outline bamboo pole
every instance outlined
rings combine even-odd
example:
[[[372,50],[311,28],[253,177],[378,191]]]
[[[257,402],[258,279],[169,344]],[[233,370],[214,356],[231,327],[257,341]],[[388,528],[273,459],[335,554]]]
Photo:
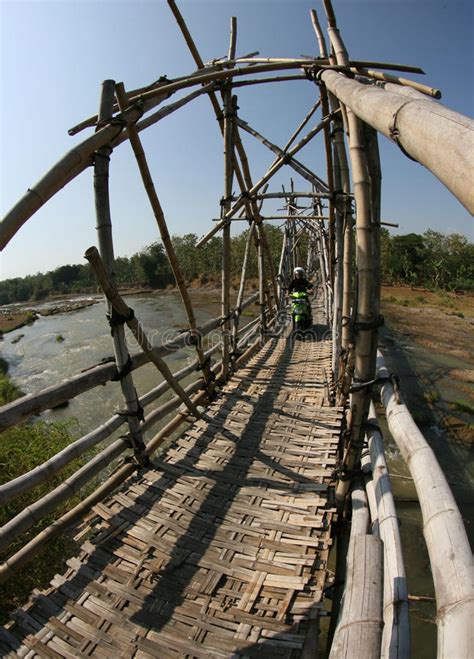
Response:
[[[136,122],[144,112],[155,106],[160,101],[156,98],[140,107],[131,107],[128,112],[117,117],[117,121],[105,126],[66,153],[36,184],[29,188],[27,192],[12,208],[5,216],[0,225],[0,249],[4,249],[11,239],[26,221],[54,195],[89,166],[92,165],[93,154],[102,147],[110,143],[119,136],[126,124]]]
[[[382,356],[379,351],[377,360],[378,376],[388,380],[381,388],[381,399],[385,407],[389,429],[410,471],[420,504],[423,521],[423,531],[429,555],[435,590],[437,611],[436,621],[438,630],[438,657],[445,659],[453,658],[466,659],[472,656],[473,643],[472,624],[474,609],[473,562],[470,547],[460,512],[444,475],[431,448],[414,422],[408,409],[400,396],[396,395]]]
[[[114,267],[114,256],[109,197],[109,164],[111,148],[104,146],[96,151],[94,162],[94,190],[97,224],[96,228],[100,253],[105,277],[115,286]],[[114,352],[117,371],[123,375],[120,379],[120,386],[122,391],[130,434],[135,456],[139,465],[143,467],[148,465],[148,459],[144,453],[145,446],[140,425],[140,419],[141,409],[138,402],[138,397],[131,373],[126,372],[126,365],[131,361],[125,337],[123,325],[112,326],[112,333]],[[99,114],[99,122],[107,121],[111,118],[115,86],[115,80],[105,80],[102,86]],[[107,314],[109,319],[113,319],[113,308],[110,300],[106,298]]]
[[[250,179],[247,160],[237,129],[235,129],[234,136],[234,141],[236,149],[239,155],[244,173],[241,172],[235,153],[233,159],[233,165],[236,177],[242,192],[247,191],[249,187],[248,183]],[[185,22],[174,0],[168,0],[168,4],[180,28],[186,42],[195,62],[199,69],[204,68],[204,63],[196,47]],[[224,132],[223,115],[215,94],[211,91],[209,98],[212,105],[222,133]],[[265,236],[264,230],[262,227],[261,234],[265,250],[266,250],[273,284],[276,297],[276,286],[270,249]],[[258,223],[259,219],[255,205],[251,213],[252,206],[247,197],[242,205],[246,205],[247,214],[252,216]],[[219,227],[212,235],[223,227],[215,225]],[[197,247],[203,244],[201,240],[197,245]],[[247,165],[247,172],[244,171]],[[247,186],[245,179],[247,179]]]
[[[384,560],[383,609],[384,628],[382,635],[381,659],[404,659],[410,657],[410,634],[408,594],[398,518],[385,457],[383,443],[383,438],[380,431],[376,429],[378,423],[373,401],[369,409],[369,428],[367,432],[378,513],[378,520],[380,536],[383,543]]]
[[[181,399],[193,416],[199,418],[200,414],[182,388],[176,381],[165,362],[153,352],[152,345],[149,341],[143,329],[133,314],[133,311],[128,307],[119,294],[115,285],[109,278],[103,266],[102,260],[96,248],[91,246],[85,253],[85,257],[91,265],[97,278],[114,310],[119,317],[120,322],[123,320],[131,330],[137,341],[149,358],[149,359],[157,368],[173,390]]]
[[[334,121],[333,138],[335,154],[333,163],[337,159],[337,175],[341,182],[338,188],[342,190],[343,195],[339,197],[337,211],[340,215],[339,220],[342,224],[342,240],[339,249],[340,262],[338,266],[339,279],[336,294],[341,300],[342,307],[339,315],[337,306],[335,310],[337,323],[334,328],[336,339],[333,344],[333,364],[335,381],[340,381],[341,376],[344,377],[343,367],[351,342],[349,323],[351,308],[352,276],[351,278],[353,244],[352,233],[352,215],[350,211],[349,195],[350,191],[350,181],[346,150],[343,135],[343,127],[341,117],[337,116]],[[326,42],[315,10],[311,10],[312,21],[322,56],[327,56]],[[339,102],[332,94],[328,93],[330,107],[333,111],[339,107]],[[339,394],[340,402],[345,401],[345,391]],[[335,300],[339,305],[339,299]]]
[[[128,124],[127,130],[131,145],[134,152],[145,189],[157,223],[162,241],[182,299],[191,333],[195,342],[196,350],[206,386],[209,387],[211,381],[210,372],[203,353],[200,334],[197,330],[197,325],[192,304],[180,266],[173,247],[162,208],[158,198],[145,155],[136,127]],[[119,83],[116,88],[117,99],[122,112],[126,112],[127,98],[123,84]]]
[[[442,95],[440,90],[409,79],[380,72],[369,69],[351,67],[350,71],[355,74],[381,81],[385,81],[396,85],[409,87],[416,90],[424,95],[440,100]]]
[[[300,150],[314,137],[323,129],[325,124],[331,121],[335,113],[330,113],[332,114],[326,117],[305,136],[302,140],[283,156],[276,159],[261,179],[248,190],[245,195],[241,195],[222,221],[214,226],[212,230],[205,235],[197,244],[197,247],[201,246],[207,242],[223,227],[227,220],[234,216],[237,212],[244,204],[246,199],[253,196],[265,184],[282,168],[284,164]]]
[[[247,211],[251,213],[251,218],[255,221],[257,228],[257,235],[258,239],[262,244],[262,248],[266,255],[274,297],[277,300],[276,276],[274,268],[273,259],[269,243],[268,243],[258,207],[255,200],[248,200],[248,204],[244,201]],[[242,182],[241,189],[248,189],[252,187],[252,179],[247,156],[242,144],[237,126],[237,116],[236,114],[234,125],[234,133],[233,137],[236,149],[239,156],[242,172]],[[266,181],[263,186],[266,190]],[[256,241],[255,243],[258,252],[258,246]]]
[[[374,321],[378,319],[374,314],[373,302],[374,278],[373,247],[370,207],[370,184],[361,123],[354,113],[347,108],[347,116],[349,128],[349,149],[351,157],[356,207],[357,251],[356,257],[358,280],[356,320],[358,328],[355,351],[355,377],[358,382],[367,382],[373,379],[375,371],[375,362],[373,358],[372,349],[377,333]],[[359,459],[363,440],[362,428],[368,413],[369,395],[365,388],[353,393],[351,401],[352,416],[351,441],[348,446],[344,458],[345,469],[352,470]],[[329,24],[328,31],[338,64],[347,65],[348,57],[336,23],[330,0],[323,0]],[[336,497],[341,507],[347,493],[349,482],[342,479],[337,486]]]
[[[255,221],[253,221],[250,226],[248,231],[242,264],[238,295],[237,296],[233,328],[232,345],[233,361],[235,363],[237,347],[237,340],[240,318],[242,302],[245,289],[248,262],[250,253],[251,244],[254,239]]]
[[[328,192],[329,190],[328,185],[308,168],[304,165],[294,158],[290,158],[287,164],[304,178],[314,185],[316,189],[322,192]],[[236,122],[238,126],[257,139],[280,157],[285,157],[286,149],[281,149],[276,145],[272,143],[264,137],[247,123],[241,119],[237,119]]]
[[[410,157],[426,167],[450,190],[469,212],[474,213],[474,122],[468,118],[428,99],[424,100],[408,99],[376,87],[364,85],[331,72],[324,72],[321,77],[332,92],[349,107],[361,119],[393,141]]]
[[[224,381],[228,378],[230,363],[230,321],[229,317],[230,307],[231,248],[230,223],[223,228],[222,245],[221,311],[223,320],[222,331],[222,371],[221,376]],[[232,194],[233,178],[234,171],[233,166],[234,147],[233,143],[234,125],[237,102],[237,98],[232,96],[231,88],[226,86],[222,92],[224,115],[224,195],[224,203],[221,209],[224,216],[231,206],[229,198]],[[237,32],[237,19],[232,16],[230,28],[230,39],[228,59],[233,60],[235,55]]]

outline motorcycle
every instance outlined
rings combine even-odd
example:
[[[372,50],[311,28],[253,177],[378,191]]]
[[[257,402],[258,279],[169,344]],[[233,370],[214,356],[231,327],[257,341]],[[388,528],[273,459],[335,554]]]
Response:
[[[297,332],[305,331],[310,328],[312,323],[310,302],[307,293],[302,291],[298,292],[295,291],[290,294],[293,329]]]

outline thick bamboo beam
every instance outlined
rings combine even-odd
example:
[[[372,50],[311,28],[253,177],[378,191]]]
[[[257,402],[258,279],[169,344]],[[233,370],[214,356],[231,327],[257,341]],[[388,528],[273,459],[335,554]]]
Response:
[[[438,638],[438,657],[445,659],[453,658],[466,659],[472,656],[473,644],[472,624],[474,609],[473,558],[461,514],[444,475],[431,448],[416,425],[407,407],[393,387],[381,353],[379,351],[377,361],[377,375],[388,380],[381,388],[381,400],[385,407],[389,429],[410,471],[420,504],[423,521],[423,531],[429,555],[436,597]]]
[[[384,452],[383,439],[380,431],[376,429],[378,423],[374,405],[371,401],[369,412],[369,420],[370,426],[367,433],[377,506],[378,528],[383,545],[384,559],[383,608],[384,629],[383,627],[381,656],[385,659],[404,659],[410,657],[410,635],[408,594],[398,518]]]
[[[67,153],[32,187],[28,191],[6,215],[0,225],[0,249],[3,249],[26,221],[62,188],[93,164],[93,153],[107,143],[113,148],[127,139],[123,132],[123,122],[136,122],[144,112],[155,106],[161,100],[157,98],[154,103],[139,109],[133,108],[124,116],[115,117],[116,122],[106,126],[95,134],[75,147]],[[214,87],[211,83],[155,113],[137,124],[138,130],[142,130],[158,121],[203,93],[207,93]]]
[[[347,559],[347,574],[343,606],[335,633],[328,659],[344,659],[355,656],[360,657],[380,657],[382,625],[382,542],[377,538],[370,535],[351,535]]]
[[[137,341],[149,358],[150,361],[154,364],[173,390],[181,399],[194,417],[199,418],[200,414],[183,390],[181,386],[177,383],[165,362],[153,352],[152,345],[148,339],[142,327],[134,316],[133,312],[125,303],[119,294],[117,288],[110,280],[104,268],[99,253],[95,247],[90,247],[85,254],[85,258],[89,261],[100,284],[107,298],[111,303],[115,312],[119,316],[120,322],[123,320],[133,333]]]
[[[361,119],[396,143],[404,153],[426,167],[448,188],[470,213],[474,215],[474,121],[464,116],[428,99],[424,100],[407,99],[377,87],[364,85],[333,72],[322,73],[321,78],[332,92]]]

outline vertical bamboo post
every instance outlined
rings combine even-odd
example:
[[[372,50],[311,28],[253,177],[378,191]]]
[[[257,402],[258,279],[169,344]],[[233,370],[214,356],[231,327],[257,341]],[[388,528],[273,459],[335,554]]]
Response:
[[[342,374],[338,372],[344,370],[344,363],[350,349],[351,337],[349,323],[351,308],[352,278],[351,274],[353,241],[352,236],[352,216],[350,210],[350,203],[347,196],[341,196],[336,211],[339,215],[339,220],[342,224],[341,244],[335,248],[339,254],[338,272],[341,278],[335,290],[336,299],[335,310],[335,318],[336,326],[333,330],[337,340],[333,343],[333,362],[334,376],[337,382]],[[334,118],[333,138],[334,146],[334,154],[333,165],[338,170],[334,174],[334,184],[336,189],[346,195],[350,194],[350,181],[347,157],[343,134],[343,122],[340,115],[336,114]],[[324,36],[315,10],[311,10],[312,23],[318,40],[321,57],[327,57],[328,53]],[[341,105],[336,97],[332,93],[327,93],[332,113]],[[346,396],[346,392],[339,392],[339,403],[343,402]],[[340,185],[335,183],[336,176],[340,177]],[[341,306],[341,313],[338,314],[339,302]],[[321,79],[321,86],[325,84]],[[334,164],[337,156],[337,165]],[[332,55],[331,61],[335,59]]]
[[[221,307],[221,314],[223,319],[222,332],[222,362],[221,379],[226,380],[228,375],[230,362],[230,322],[229,318],[230,308],[231,244],[231,223],[229,222],[223,228],[222,253]],[[232,97],[232,87],[230,82],[222,93],[224,113],[224,202],[222,208],[223,216],[230,209],[231,203],[233,176],[233,152],[234,114],[236,110],[236,97]],[[237,19],[233,16],[231,20],[228,59],[233,60],[235,56],[237,29]]]
[[[251,245],[254,240],[255,222],[253,221],[250,226],[248,232],[242,264],[241,275],[235,310],[233,329],[232,346],[232,352],[233,362],[237,358],[238,336],[238,332],[240,320],[241,307],[243,299],[245,288],[248,260],[249,258]]]
[[[191,332],[192,340],[195,345],[201,370],[210,395],[212,395],[212,384],[214,377],[210,368],[210,361],[205,358],[202,346],[202,338],[198,330],[192,303],[186,285],[168,230],[164,214],[156,192],[155,188],[137,129],[135,125],[128,124],[127,129],[131,145],[134,152],[145,189],[150,202],[171,267],[180,292]],[[125,110],[128,104],[128,100],[123,83],[118,83],[115,90],[121,112]]]
[[[114,324],[115,315],[111,303],[106,299],[108,317],[111,323],[115,357],[118,372],[121,374],[120,384],[124,398],[129,429],[135,456],[141,467],[149,465],[149,459],[145,452],[145,448],[140,425],[143,415],[134,385],[132,375],[126,371],[130,362],[130,357],[126,343],[123,324]],[[114,281],[114,256],[109,197],[109,165],[111,150],[108,146],[103,146],[96,152],[94,162],[94,188],[99,250],[108,276]],[[104,80],[102,87],[99,114],[99,123],[111,119],[114,100],[115,80]]]
[[[381,228],[381,186],[382,176],[377,131],[369,125],[365,123],[363,125],[367,156],[367,160],[370,183],[371,221],[373,229],[373,257],[374,263],[373,268],[374,274],[373,297],[373,306],[375,317],[379,317],[381,286],[380,232]],[[373,336],[372,355],[371,359],[376,361],[376,357],[378,345],[378,337],[376,331]]]
[[[257,224],[257,252],[258,264],[259,286],[259,296],[260,318],[260,339],[262,345],[264,341],[264,336],[266,329],[265,297],[265,277],[264,258],[261,226]]]
[[[334,289],[333,325],[332,332],[333,348],[332,357],[332,368],[335,381],[337,382],[339,378],[339,361],[341,350],[342,310],[343,284],[343,253],[344,247],[343,224],[343,215],[339,200],[335,210],[335,266]],[[334,184],[336,189],[341,190],[342,186],[342,176],[338,152],[334,144],[333,160],[334,174]]]
[[[350,150],[356,205],[357,261],[358,282],[356,320],[357,332],[355,355],[355,377],[358,382],[367,382],[373,379],[375,372],[375,361],[372,349],[374,338],[376,315],[375,317],[373,303],[373,284],[374,272],[370,196],[370,182],[364,144],[362,123],[350,109],[346,107],[348,121]],[[362,428],[367,416],[370,399],[368,387],[352,394],[351,404],[352,414],[352,437],[344,457],[344,468],[352,470],[360,458],[363,439]],[[330,0],[323,0],[329,24],[328,31],[338,64],[346,66],[348,62],[348,56],[339,32]],[[349,488],[349,480],[340,480],[337,487],[336,498],[341,506]]]

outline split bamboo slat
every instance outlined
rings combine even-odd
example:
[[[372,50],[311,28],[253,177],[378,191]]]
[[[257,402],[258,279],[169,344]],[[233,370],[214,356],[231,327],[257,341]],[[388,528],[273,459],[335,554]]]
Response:
[[[21,655],[32,647],[42,654],[68,656],[88,654],[174,656],[185,654],[222,657],[255,651],[278,657],[300,657],[315,643],[316,620],[321,610],[334,509],[328,501],[343,411],[328,405],[325,383],[331,357],[330,341],[292,341],[284,336],[270,340],[224,387],[223,395],[170,447],[164,457],[154,458],[152,467],[132,477],[111,497],[97,499],[79,535],[86,538],[78,556],[69,560],[67,573],[55,576],[48,591],[36,594],[0,635],[0,650]]]
[[[445,659],[453,658],[466,659],[472,656],[474,648],[474,634],[472,624],[474,609],[474,581],[473,558],[461,515],[442,470],[431,448],[414,422],[408,409],[399,395],[395,393],[380,351],[377,358],[378,375],[389,380],[381,389],[381,398],[386,410],[389,429],[411,473],[421,507],[424,535],[429,555],[436,596],[438,639],[438,657]]]

